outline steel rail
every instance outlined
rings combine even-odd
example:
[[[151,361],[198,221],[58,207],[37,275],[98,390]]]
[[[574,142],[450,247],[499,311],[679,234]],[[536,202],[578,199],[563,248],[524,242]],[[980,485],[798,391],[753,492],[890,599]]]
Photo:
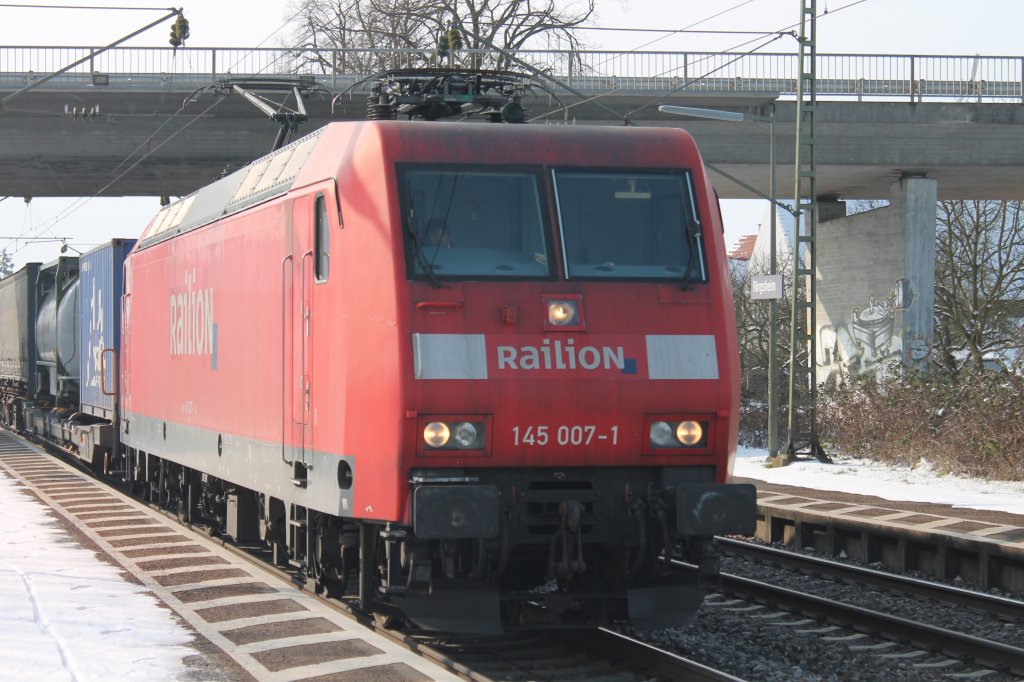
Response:
[[[1010,621],[1024,622],[1024,601],[1008,598],[869,568],[818,557],[809,556],[764,545],[727,538],[716,538],[717,545],[728,553],[818,573],[846,581],[918,596],[964,607],[979,612],[989,613]]]
[[[794,609],[804,614],[880,636],[886,639],[907,642],[926,649],[937,649],[953,657],[972,660],[979,664],[1024,676],[1024,649],[882,613],[758,581],[727,574],[721,574],[720,589],[783,609]]]
[[[742,679],[664,650],[624,634],[603,628],[583,633],[560,635],[563,639],[575,637],[580,648],[599,656],[615,658],[644,658],[644,674],[658,680],[686,680],[690,682],[742,682]]]

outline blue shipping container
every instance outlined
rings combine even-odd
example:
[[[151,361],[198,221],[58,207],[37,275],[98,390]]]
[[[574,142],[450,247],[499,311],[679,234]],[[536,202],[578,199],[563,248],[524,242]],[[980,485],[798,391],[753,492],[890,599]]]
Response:
[[[135,239],[115,239],[88,252],[80,257],[80,313],[79,318],[81,411],[110,420],[115,418],[118,361],[120,350],[121,298],[123,291],[123,261],[135,244]]]

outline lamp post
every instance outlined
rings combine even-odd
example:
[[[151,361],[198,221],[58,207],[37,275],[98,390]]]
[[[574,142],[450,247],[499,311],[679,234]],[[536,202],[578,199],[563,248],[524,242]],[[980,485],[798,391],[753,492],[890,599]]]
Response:
[[[776,183],[775,134],[775,106],[773,102],[768,116],[747,115],[743,113],[700,108],[668,105],[659,106],[660,112],[696,118],[734,122],[742,122],[746,120],[769,122],[769,160],[770,172],[769,195],[765,195],[749,185],[710,164],[705,165],[720,174],[770,202],[771,208],[769,248],[770,275],[778,275],[777,256],[777,212],[780,207],[796,215],[791,208],[777,201]],[[777,427],[778,393],[777,339],[778,299],[773,297],[769,301],[769,358],[768,381],[768,441],[769,457],[776,457],[779,453],[779,443]]]

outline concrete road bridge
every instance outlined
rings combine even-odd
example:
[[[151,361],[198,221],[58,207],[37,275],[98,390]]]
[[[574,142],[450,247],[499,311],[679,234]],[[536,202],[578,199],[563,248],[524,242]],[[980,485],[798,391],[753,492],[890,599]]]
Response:
[[[1024,57],[869,55],[817,55],[816,151],[820,225],[817,233],[816,370],[819,382],[840,371],[883,371],[890,361],[916,362],[928,357],[932,336],[937,199],[1024,199]],[[330,121],[365,119],[371,73],[438,65],[438,54],[411,50],[382,52],[204,48],[117,48],[98,55],[90,48],[0,47],[0,196],[182,196],[267,152],[280,127],[229,87],[211,87],[229,80],[259,91],[262,83],[298,80],[309,119],[300,132],[310,132]],[[722,198],[746,198],[769,193],[769,115],[774,115],[779,195],[792,197],[798,55],[638,52],[523,52],[519,57],[559,82],[543,81],[522,101],[533,124],[587,124],[686,127],[696,137],[706,161],[720,171],[713,179]],[[657,112],[661,104],[723,109],[745,113],[744,123],[689,120]],[[888,207],[847,217],[841,199],[888,199]],[[501,58],[493,53],[466,51],[458,54],[460,62],[501,68]],[[83,64],[21,95],[11,95],[80,58]]]
[[[183,195],[268,151],[278,126],[238,94],[216,94],[208,86],[225,79],[251,82],[300,78],[309,120],[299,132],[309,132],[330,121],[365,118],[370,73],[437,64],[438,55],[411,50],[372,52],[343,50],[315,53],[280,49],[204,48],[116,48],[98,55],[89,47],[0,47],[0,99],[8,99],[0,112],[0,196]],[[1024,57],[861,55],[818,54],[817,185],[823,197],[885,198],[894,179],[910,176],[936,180],[939,198],[1011,198],[1024,196]],[[547,80],[523,101],[533,124],[588,124],[686,127],[695,136],[707,161],[727,174],[714,177],[722,198],[744,198],[767,193],[769,182],[769,123],[749,120],[775,112],[778,187],[783,196],[792,192],[798,57],[794,54],[545,51],[520,53],[520,57],[572,90]],[[722,109],[747,113],[748,121],[737,123],[682,118],[657,112],[659,103]],[[11,99],[10,94],[83,57],[86,61],[71,71]],[[466,63],[497,64],[495,53],[466,51],[457,57]]]

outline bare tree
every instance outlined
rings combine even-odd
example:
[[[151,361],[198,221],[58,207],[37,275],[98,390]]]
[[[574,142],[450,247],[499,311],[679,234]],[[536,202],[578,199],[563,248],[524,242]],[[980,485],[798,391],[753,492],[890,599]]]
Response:
[[[744,384],[746,389],[754,390],[758,386],[766,387],[770,349],[769,337],[771,323],[769,301],[752,299],[751,294],[751,281],[753,277],[769,274],[770,270],[769,264],[762,259],[755,258],[745,264],[731,261],[730,272]],[[780,364],[789,357],[789,343],[791,310],[784,297],[777,307],[777,358]],[[776,270],[783,274],[785,292],[791,291],[792,256],[781,260]]]
[[[846,216],[851,216],[875,210],[889,206],[889,201],[882,199],[851,199],[846,201]]]
[[[456,19],[466,30],[459,35],[464,49],[486,49],[489,44],[513,52],[524,49],[549,47],[551,42],[557,42],[563,50],[578,50],[581,46],[575,30],[590,20],[595,10],[595,0],[577,0],[559,3],[554,0],[390,0],[293,0],[289,12],[295,17],[291,45],[302,52],[302,59],[313,63],[324,72],[371,72],[401,66],[418,64],[389,62],[385,54],[371,55],[368,51],[379,50],[410,49],[423,51],[419,65],[428,65],[447,49],[450,23]],[[471,65],[477,67],[504,68],[510,65],[501,56],[482,62],[478,56]],[[334,50],[359,50],[338,55]]]
[[[955,376],[967,365],[976,370],[984,370],[986,358],[1005,355],[1009,351],[1021,348],[1021,303],[1024,298],[1024,202],[940,201],[936,256],[935,362]]]
[[[771,319],[769,301],[751,298],[751,281],[754,276],[767,274],[771,271],[768,263],[758,259],[747,262],[730,261],[730,271],[741,368],[741,443],[761,447],[767,445],[768,391],[769,356],[771,351],[770,338]],[[791,320],[791,309],[784,297],[777,307],[776,331],[776,358],[778,370],[776,398],[782,400],[788,380],[788,367]],[[783,273],[784,291],[792,291],[792,256],[779,263],[777,271]],[[780,426],[784,425],[781,409],[779,419]]]

